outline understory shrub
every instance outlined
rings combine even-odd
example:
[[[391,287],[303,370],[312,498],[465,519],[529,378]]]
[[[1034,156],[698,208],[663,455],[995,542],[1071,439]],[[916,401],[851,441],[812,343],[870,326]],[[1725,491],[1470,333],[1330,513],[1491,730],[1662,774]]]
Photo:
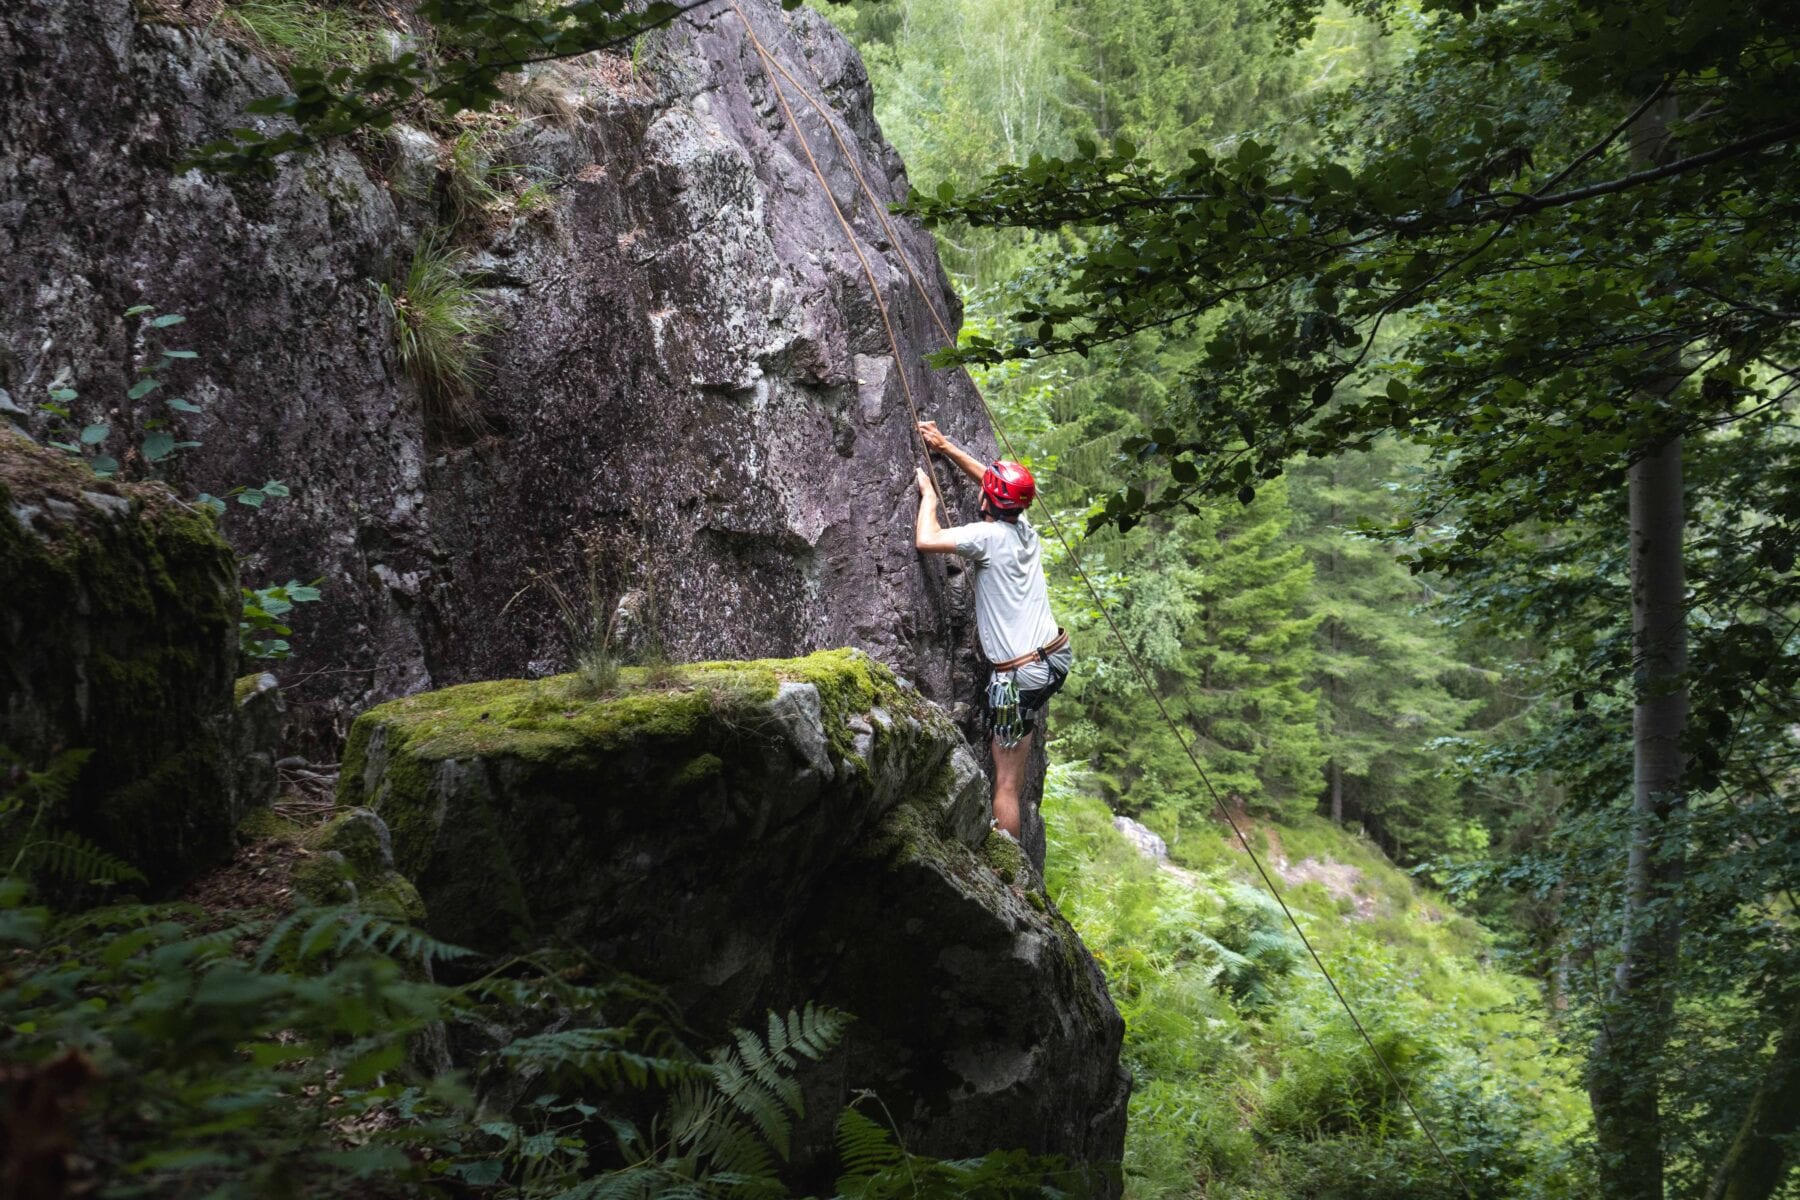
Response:
[[[1112,814],[1074,768],[1058,765],[1052,767],[1044,800],[1050,892],[1100,960],[1127,1028],[1124,1055],[1134,1075],[1125,1159],[1127,1200],[1203,1196],[1211,1200],[1445,1200],[1463,1194],[1314,967],[1280,908],[1252,873],[1246,856],[1229,848],[1165,867],[1144,859],[1111,827]],[[1315,882],[1284,888],[1284,897],[1478,1200],[1579,1196],[1584,1180],[1575,1150],[1585,1131],[1573,1065],[1558,1061],[1534,1024],[1516,1011],[1529,986],[1473,959],[1466,930],[1368,845],[1319,821],[1249,830],[1260,855],[1278,838],[1290,862],[1306,856],[1360,866],[1377,916],[1368,920]],[[1186,838],[1213,838],[1204,828]]]
[[[80,764],[78,754],[44,772],[0,762],[0,928],[0,1016],[9,1028],[0,1112],[10,1195],[193,1196],[218,1200],[314,1197],[485,1196],[515,1200],[774,1198],[789,1194],[780,1176],[803,1104],[796,1072],[831,1053],[851,1018],[814,1004],[777,1015],[704,1055],[689,1049],[678,1016],[656,990],[563,949],[488,961],[351,904],[282,912],[119,901],[76,911],[54,909],[35,880],[130,883],[130,870],[71,844],[51,852],[35,831]],[[1009,1151],[948,1163],[909,1154],[885,1127],[853,1108],[839,1117],[840,1195],[866,1200],[906,1197],[1060,1197],[1080,1181],[1059,1162]],[[458,1046],[463,1069],[449,1067],[448,1045]],[[446,967],[463,982],[440,982]]]

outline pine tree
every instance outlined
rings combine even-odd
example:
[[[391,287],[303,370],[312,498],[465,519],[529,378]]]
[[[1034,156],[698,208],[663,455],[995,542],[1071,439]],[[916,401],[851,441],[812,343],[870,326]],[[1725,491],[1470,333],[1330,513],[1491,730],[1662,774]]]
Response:
[[[1215,789],[1230,802],[1263,812],[1307,811],[1316,801],[1324,761],[1314,695],[1308,689],[1318,617],[1305,612],[1313,574],[1304,547],[1289,542],[1290,512],[1283,487],[1276,484],[1247,509],[1221,506],[1178,518],[1152,535],[1129,540],[1124,568],[1129,583],[1117,614],[1123,633],[1152,676],[1165,704],[1191,742]],[[1161,719],[1155,702],[1120,663],[1085,688],[1095,768],[1115,805],[1164,813],[1179,821],[1198,819],[1211,810],[1211,798]]]
[[[1297,536],[1315,570],[1307,607],[1319,616],[1313,682],[1320,699],[1320,724],[1326,756],[1325,803],[1335,822],[1356,819],[1396,858],[1416,859],[1460,847],[1471,835],[1456,780],[1444,771],[1444,752],[1434,743],[1460,733],[1479,702],[1459,697],[1445,684],[1453,673],[1471,674],[1457,661],[1452,637],[1429,616],[1430,585],[1398,563],[1393,544],[1358,536],[1353,529],[1359,519],[1380,522],[1395,508],[1390,485],[1407,467],[1407,450],[1385,441],[1367,453],[1325,461],[1302,460],[1290,470],[1299,513]]]

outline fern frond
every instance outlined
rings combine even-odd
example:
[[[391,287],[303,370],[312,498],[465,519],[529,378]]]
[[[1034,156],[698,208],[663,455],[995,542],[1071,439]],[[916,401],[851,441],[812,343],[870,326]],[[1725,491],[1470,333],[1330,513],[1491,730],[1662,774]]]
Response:
[[[829,1007],[809,1003],[801,1011],[790,1010],[786,1017],[786,1045],[809,1059],[817,1061],[836,1048],[853,1019],[850,1015]]]
[[[717,1051],[712,1066],[714,1086],[735,1111],[752,1122],[783,1159],[789,1156],[792,1123],[789,1114],[792,1108],[784,1095],[769,1088],[732,1052]],[[774,1065],[764,1062],[772,1070]]]
[[[638,1166],[631,1166],[588,1179],[564,1191],[555,1194],[548,1200],[651,1200],[658,1195],[657,1186],[661,1172]]]
[[[900,1165],[904,1159],[903,1151],[895,1143],[889,1130],[853,1107],[846,1106],[841,1112],[837,1123],[836,1138],[839,1155],[844,1168],[844,1175],[837,1184],[838,1190],[846,1192],[852,1190],[848,1182],[858,1177],[866,1177]]]
[[[83,837],[68,831],[58,831],[25,843],[18,851],[15,860],[17,868],[44,873],[68,883],[101,883],[142,882],[145,878],[141,871],[126,861],[101,849]]]
[[[648,1086],[653,1079],[661,1085],[691,1072],[689,1065],[676,1060],[643,1054],[625,1044],[628,1030],[610,1027],[585,1027],[554,1031],[517,1038],[501,1049],[498,1056],[513,1070],[537,1070],[553,1078],[575,1076],[605,1084],[625,1083],[640,1089]]]
[[[774,1174],[775,1162],[768,1146],[743,1126],[727,1122],[715,1122],[710,1128],[716,1131],[705,1150],[705,1157],[710,1166],[708,1177],[728,1184],[732,1188],[754,1188],[758,1180],[770,1180]]]
[[[434,938],[405,923],[391,921],[351,904],[297,910],[277,924],[266,939],[255,961],[260,970],[278,955],[302,965],[324,957],[340,957],[359,952],[373,953],[420,963],[451,960],[468,956],[472,951]]]

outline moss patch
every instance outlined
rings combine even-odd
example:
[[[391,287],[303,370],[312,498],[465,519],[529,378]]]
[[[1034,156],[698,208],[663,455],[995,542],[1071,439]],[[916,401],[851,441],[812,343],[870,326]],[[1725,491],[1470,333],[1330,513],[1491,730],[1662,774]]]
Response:
[[[1004,883],[1011,884],[1030,878],[1022,848],[1011,838],[994,831],[984,841],[980,851],[983,859],[999,876]]]
[[[396,700],[372,709],[357,721],[359,727],[384,724],[405,729],[408,753],[428,760],[463,759],[498,754],[530,760],[619,749],[631,741],[686,739],[711,720],[728,724],[772,699],[782,682],[805,682],[817,687],[828,733],[837,734],[851,715],[869,710],[880,699],[903,704],[903,694],[887,669],[855,650],[834,650],[800,659],[702,663],[684,666],[678,679],[662,687],[652,685],[646,668],[622,668],[616,692],[595,699],[584,696],[578,675],[565,675],[539,680],[506,680],[468,684]],[[346,781],[361,773],[364,746],[355,744],[355,732],[344,761]],[[853,735],[847,733],[831,747],[838,757],[847,756]]]
[[[262,676],[262,672],[255,672],[250,674],[239,677],[234,684],[233,697],[235,703],[240,705],[255,691]]]
[[[231,710],[239,600],[233,557],[207,514],[188,509],[161,485],[124,485],[97,479],[84,464],[0,427],[0,627],[0,661],[7,662],[13,686],[0,720],[0,742],[37,761],[63,746],[93,750],[65,808],[70,826],[146,871],[155,890],[166,891],[230,852],[235,817],[222,730]]]
[[[874,708],[927,720],[931,709],[864,653],[836,649],[798,659],[685,664],[678,673],[623,667],[616,688],[597,698],[586,693],[578,676],[475,683],[393,701],[368,711],[353,724],[340,776],[339,803],[376,809],[392,831],[396,866],[427,895],[435,927],[447,936],[495,942],[554,923],[556,913],[583,909],[593,882],[570,863],[570,851],[586,846],[613,850],[624,831],[668,827],[663,843],[686,827],[759,829],[757,812],[782,812],[803,763],[786,768],[788,734],[772,722],[770,704],[784,683],[808,683],[816,690],[833,766],[855,758],[857,730],[848,722]],[[842,773],[809,786],[860,786]]]

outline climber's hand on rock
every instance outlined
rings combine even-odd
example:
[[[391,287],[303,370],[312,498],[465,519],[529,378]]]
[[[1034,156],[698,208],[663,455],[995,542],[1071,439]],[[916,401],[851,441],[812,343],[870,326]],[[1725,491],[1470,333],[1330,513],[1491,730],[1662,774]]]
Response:
[[[918,424],[918,432],[929,449],[935,452],[943,452],[949,443],[947,437],[941,433],[934,421],[923,421]]]
[[[921,497],[929,497],[935,495],[935,487],[929,474],[922,468],[915,468],[916,482]]]

